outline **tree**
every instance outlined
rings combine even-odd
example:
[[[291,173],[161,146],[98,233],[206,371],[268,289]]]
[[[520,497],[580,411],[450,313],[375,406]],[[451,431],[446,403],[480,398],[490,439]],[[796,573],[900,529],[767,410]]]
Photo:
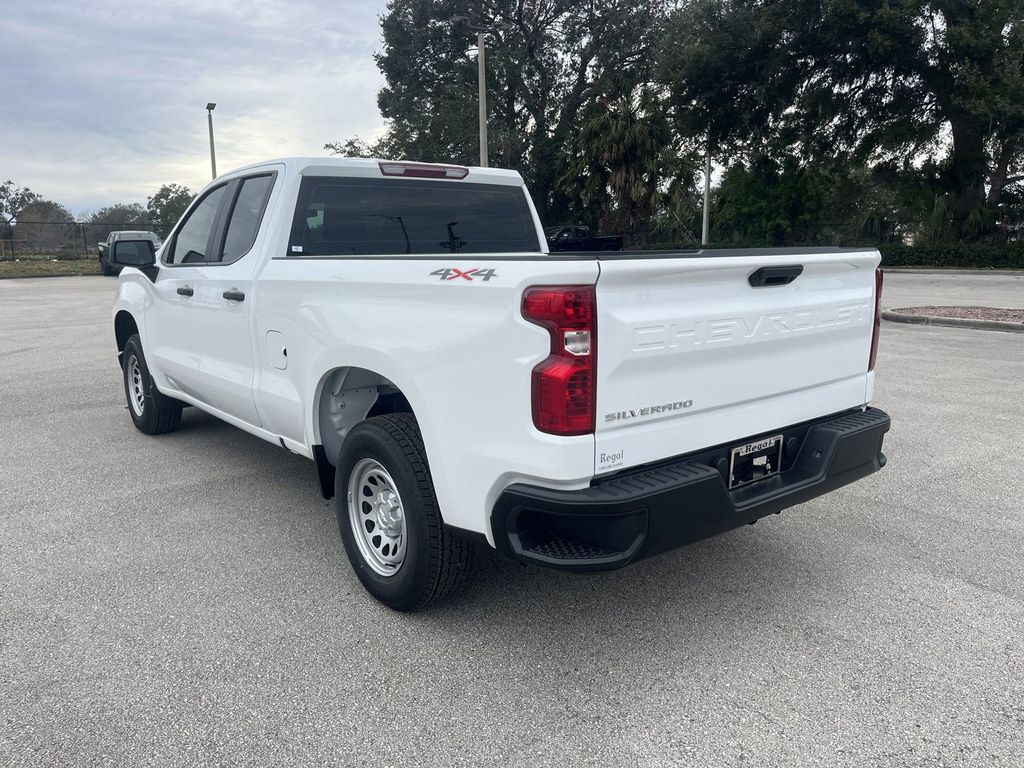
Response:
[[[26,187],[22,188],[15,187],[11,179],[0,184],[0,216],[5,224],[10,225],[16,220],[18,215],[24,207],[39,199],[38,195]]]
[[[15,227],[15,238],[23,243],[23,247],[30,251],[41,252],[55,252],[68,245],[69,241],[75,246],[75,224],[72,214],[62,205],[53,201],[38,198],[21,208]]]
[[[102,208],[91,215],[89,221],[88,240],[93,241],[104,241],[111,231],[139,229],[147,229],[152,225],[145,210],[139,203],[119,203]]]
[[[487,36],[488,119],[492,164],[519,170],[526,180],[543,220],[557,220],[569,210],[569,202],[558,181],[565,173],[574,137],[583,114],[598,101],[616,101],[649,78],[664,3],[659,0],[590,0],[583,4],[570,0],[472,0],[469,4],[452,0],[391,0],[381,22],[385,46],[376,61],[387,82],[377,98],[381,113],[389,122],[387,134],[371,150],[384,157],[476,164],[478,157],[476,55],[466,55],[472,40],[469,28],[448,21],[455,13],[486,22],[496,30]]]
[[[147,198],[146,210],[152,226],[157,226],[162,230],[161,234],[166,234],[182,216],[194,198],[192,191],[187,187],[177,184],[165,184],[153,195]]]
[[[610,105],[599,103],[592,106],[574,142],[574,151],[565,173],[560,180],[560,186],[587,207],[598,203],[599,226],[610,231],[623,233],[629,246],[646,242],[651,220],[663,201],[668,183],[683,170],[677,146],[654,89],[644,87],[632,94],[625,95]],[[685,168],[691,175],[693,168]]]
[[[144,208],[138,203],[118,203],[99,209],[89,217],[90,223],[99,224],[111,224],[121,228],[131,225],[148,225],[149,221]]]
[[[329,143],[325,144],[324,149],[331,151],[332,153],[346,157],[359,158],[367,158],[380,157],[379,150],[377,145],[370,146],[362,139],[356,137],[342,141]]]
[[[1024,8],[1023,0],[867,0],[696,0],[683,6],[672,18],[663,47],[662,76],[671,86],[678,128],[689,135],[706,135],[712,146],[730,153],[795,155],[807,162],[839,160],[854,165],[889,163],[918,178],[931,171],[929,185],[941,223],[939,235],[972,239],[991,231],[1003,189],[1018,182],[1024,155]],[[928,169],[919,168],[921,157],[936,157]]]
[[[3,225],[3,230],[0,234],[8,240],[10,249],[10,258],[14,257],[14,238],[12,226],[25,206],[37,200],[39,196],[26,187],[21,188],[15,187],[11,179],[0,184],[0,221]]]

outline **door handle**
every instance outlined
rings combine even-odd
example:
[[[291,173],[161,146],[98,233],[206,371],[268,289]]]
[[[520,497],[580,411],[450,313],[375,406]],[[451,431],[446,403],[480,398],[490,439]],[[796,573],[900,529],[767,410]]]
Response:
[[[240,302],[245,300],[245,293],[237,290],[229,290],[222,293],[223,298],[230,301],[236,301]]]
[[[751,274],[747,279],[752,288],[785,285],[791,283],[801,275],[804,269],[803,265],[788,265],[773,267],[762,267]]]
[[[184,286],[182,287],[178,287],[176,291],[178,295],[190,297],[194,295],[194,289],[188,286]]]

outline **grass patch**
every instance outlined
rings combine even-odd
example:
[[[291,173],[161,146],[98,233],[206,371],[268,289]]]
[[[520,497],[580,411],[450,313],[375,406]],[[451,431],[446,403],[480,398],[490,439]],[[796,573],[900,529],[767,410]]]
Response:
[[[64,276],[97,275],[101,274],[98,259],[91,259],[59,260],[23,259],[16,261],[0,261],[0,278],[30,277],[43,276]]]

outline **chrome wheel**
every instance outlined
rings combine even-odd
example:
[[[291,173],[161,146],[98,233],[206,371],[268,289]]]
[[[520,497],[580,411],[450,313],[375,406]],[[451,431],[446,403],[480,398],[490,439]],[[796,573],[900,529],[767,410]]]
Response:
[[[131,355],[126,364],[126,368],[128,383],[128,396],[129,402],[136,416],[142,418],[145,406],[145,394],[141,370],[138,359],[135,355]]]
[[[349,520],[355,541],[364,560],[374,572],[382,576],[392,576],[401,568],[406,553],[407,533],[404,509],[395,483],[385,467],[374,459],[363,458],[353,468],[348,481],[347,498]]]

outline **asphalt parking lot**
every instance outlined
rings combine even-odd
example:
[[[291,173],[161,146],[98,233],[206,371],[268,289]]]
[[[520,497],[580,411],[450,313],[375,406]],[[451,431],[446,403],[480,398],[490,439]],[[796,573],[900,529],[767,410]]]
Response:
[[[888,271],[885,276],[882,304],[884,309],[913,306],[954,305],[1016,308],[1024,307],[1024,272],[1014,270],[1004,274],[972,272],[914,270],[910,271]]]
[[[483,555],[468,590],[429,614],[395,615],[365,595],[343,555],[332,509],[318,494],[312,464],[189,408],[180,432],[154,439],[136,432],[127,416],[109,321],[114,279],[0,280],[0,766],[100,765],[629,766],[695,765],[818,766],[1019,766],[1024,764],[1024,487],[1019,436],[1024,419],[1024,335],[884,323],[876,396],[895,421],[886,446],[890,466],[871,478],[757,524],[619,572],[593,576],[560,575]],[[902,306],[927,293],[930,303],[952,303],[965,291],[1022,305],[1024,278],[991,276],[935,282],[928,275],[890,275],[885,305]]]

